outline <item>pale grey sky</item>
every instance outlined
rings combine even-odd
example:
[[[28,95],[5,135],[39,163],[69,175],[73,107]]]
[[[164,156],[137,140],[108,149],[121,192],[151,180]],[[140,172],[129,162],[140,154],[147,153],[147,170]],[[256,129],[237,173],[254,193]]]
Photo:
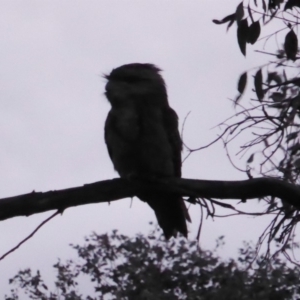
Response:
[[[226,0],[185,1],[181,0],[105,0],[59,0],[18,0],[8,1],[0,0],[0,140],[0,198],[36,191],[44,191],[67,188],[110,178],[117,177],[107,153],[103,137],[103,128],[109,105],[103,95],[105,82],[101,75],[122,64],[134,62],[145,62],[154,63],[164,70],[162,74],[167,82],[170,104],[178,113],[181,124],[187,113],[191,112],[185,127],[184,140],[191,147],[202,146],[214,139],[219,130],[209,130],[234,112],[232,105],[227,98],[236,96],[237,76],[250,66],[256,66],[261,58],[252,54],[246,60],[237,47],[235,27],[226,34],[226,28],[212,23],[213,18],[221,18],[233,12],[234,8],[240,1]],[[68,243],[80,243],[92,230],[103,233],[116,229],[123,233],[132,235],[138,232],[149,232],[148,221],[154,221],[154,214],[148,206],[136,199],[126,199],[110,204],[96,204],[67,209],[62,216],[57,217],[41,229],[37,234],[18,250],[0,262],[0,298],[8,289],[8,278],[14,275],[21,268],[29,267],[40,269],[47,278],[52,278],[49,270],[58,257],[67,258],[71,252]],[[244,217],[204,222],[201,240],[201,247],[212,248],[217,237],[224,234],[228,245],[224,249],[224,256],[234,256],[243,240],[255,240],[261,232],[263,221]],[[245,178],[231,167],[227,160],[223,146],[219,144],[195,154],[183,165],[183,177],[190,178],[232,180]],[[0,255],[13,247],[53,212],[49,212],[25,218],[16,218],[0,222]],[[199,207],[191,207],[192,224],[190,228],[190,239],[195,237],[199,220]]]

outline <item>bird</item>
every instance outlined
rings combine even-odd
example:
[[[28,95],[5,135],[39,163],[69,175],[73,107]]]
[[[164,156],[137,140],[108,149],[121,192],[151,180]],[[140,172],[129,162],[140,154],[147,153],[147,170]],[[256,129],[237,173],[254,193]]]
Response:
[[[111,106],[105,123],[104,136],[109,155],[116,170],[122,178],[177,178],[181,178],[181,161],[182,141],[178,129],[178,117],[176,113],[169,105],[166,86],[165,82],[161,75],[161,70],[156,65],[148,63],[132,63],[123,65],[112,70],[109,75],[103,75],[107,82],[105,88],[105,95]],[[186,221],[191,220],[182,197],[167,193],[143,193],[137,195],[139,199],[147,203],[154,211],[159,225],[168,241],[172,236],[176,237],[178,232],[187,238],[188,232]]]

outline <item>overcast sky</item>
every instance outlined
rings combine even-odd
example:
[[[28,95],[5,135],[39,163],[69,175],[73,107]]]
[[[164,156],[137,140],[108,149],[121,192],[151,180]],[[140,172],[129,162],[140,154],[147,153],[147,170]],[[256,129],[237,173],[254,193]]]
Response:
[[[88,1],[78,0],[6,1],[0,0],[0,140],[0,198],[36,191],[44,191],[67,188],[116,177],[104,143],[103,128],[109,105],[103,94],[105,81],[101,75],[123,64],[135,62],[154,63],[164,70],[162,74],[166,81],[171,106],[177,111],[181,125],[187,113],[191,111],[185,127],[184,140],[190,147],[202,146],[214,139],[219,131],[210,129],[235,112],[228,98],[236,96],[237,77],[247,68],[258,64],[260,57],[252,54],[245,60],[237,46],[235,28],[226,33],[226,26],[218,26],[212,23],[213,18],[220,19],[231,13],[240,1],[226,0],[185,1],[163,0],[140,1],[126,0]],[[30,240],[18,250],[0,262],[0,298],[9,288],[7,282],[19,269],[29,267],[40,269],[46,278],[51,278],[51,267],[59,257],[64,259],[73,254],[67,244],[82,242],[84,236],[93,231],[104,233],[116,229],[125,234],[133,235],[139,232],[148,233],[149,227],[148,222],[155,220],[152,210],[138,199],[125,199],[110,204],[99,204],[70,208],[46,225]],[[204,223],[200,245],[208,250],[214,247],[216,237],[224,234],[226,238],[225,256],[234,256],[244,240],[255,240],[261,232],[263,220],[246,217],[208,220]],[[189,178],[229,180],[246,178],[233,169],[227,160],[223,146],[219,144],[195,154],[183,164],[183,177]],[[0,222],[0,256],[18,243],[53,212],[17,218]],[[190,226],[190,239],[195,238],[199,221],[199,207],[190,207],[193,222]]]

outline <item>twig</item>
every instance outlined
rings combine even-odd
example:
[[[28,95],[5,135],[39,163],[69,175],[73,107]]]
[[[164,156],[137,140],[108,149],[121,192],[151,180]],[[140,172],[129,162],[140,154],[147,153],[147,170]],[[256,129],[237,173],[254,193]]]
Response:
[[[4,259],[6,256],[10,254],[16,250],[23,244],[28,240],[44,225],[57,215],[61,213],[61,211],[57,210],[56,212],[46,219],[36,227],[36,229],[24,239],[20,242],[14,247],[0,257],[0,261]]]

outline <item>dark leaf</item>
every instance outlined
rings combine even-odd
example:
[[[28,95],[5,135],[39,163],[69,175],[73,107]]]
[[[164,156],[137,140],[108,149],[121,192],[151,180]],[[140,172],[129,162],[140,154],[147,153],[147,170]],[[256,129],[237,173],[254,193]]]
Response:
[[[292,108],[293,107],[298,109],[300,106],[300,94],[299,92],[296,96],[290,99],[291,101]]]
[[[262,71],[260,68],[255,75],[254,79],[254,83],[256,94],[258,98],[259,102],[260,101],[262,100],[264,96],[264,92],[262,86]]]
[[[238,84],[238,91],[241,93],[239,94],[243,94],[244,91],[246,86],[247,80],[247,72],[246,72],[242,74],[239,79]]]
[[[271,81],[275,81],[277,85],[278,84],[281,84],[282,81],[280,77],[277,73],[278,72],[272,72],[268,73],[267,83],[268,82],[269,84]]]
[[[286,141],[288,142],[298,137],[299,133],[300,132],[295,132],[288,134],[286,137]],[[299,143],[298,146],[300,146]],[[295,146],[294,144],[293,148]]]
[[[300,144],[298,143],[288,148],[289,151],[291,151],[291,155],[295,155],[300,149]]]
[[[260,32],[261,30],[259,21],[257,21],[253,23],[249,26],[248,33],[247,42],[253,45],[257,40],[260,34]]]
[[[244,15],[243,1],[237,6],[235,14],[236,20],[238,22],[240,22],[242,19]]]
[[[297,86],[300,87],[300,78],[294,78],[293,80],[292,78],[292,83]]]
[[[216,24],[223,24],[231,21],[234,22],[236,18],[235,16],[235,12],[234,14],[229,15],[225,17],[221,20],[217,20],[215,19],[212,21]]]
[[[270,10],[274,8],[275,8],[275,1],[273,0],[268,0],[268,10]]]
[[[300,7],[300,1],[298,0],[288,0],[286,4],[285,3],[284,11],[285,11],[289,9],[293,9],[293,7]]]
[[[244,56],[246,56],[246,45],[248,34],[248,26],[247,19],[244,19],[238,23],[237,34],[238,43],[241,51]]]
[[[265,13],[266,11],[266,5],[265,0],[262,0],[262,6]]]
[[[254,158],[254,154],[256,154],[255,153],[251,154],[247,161],[248,164],[253,162]]]
[[[294,61],[296,60],[296,56],[298,48],[298,40],[296,35],[292,29],[291,29],[285,38],[284,48],[286,55],[287,59],[290,59]]]
[[[278,92],[274,92],[270,97],[274,102],[281,102],[285,97],[286,96],[282,93]]]
[[[282,0],[269,0],[269,9],[273,9],[280,8],[280,4],[284,1]]]
[[[254,0],[254,3],[257,8],[257,0]]]
[[[300,168],[300,158],[297,158],[294,162],[294,166],[298,169]]]

